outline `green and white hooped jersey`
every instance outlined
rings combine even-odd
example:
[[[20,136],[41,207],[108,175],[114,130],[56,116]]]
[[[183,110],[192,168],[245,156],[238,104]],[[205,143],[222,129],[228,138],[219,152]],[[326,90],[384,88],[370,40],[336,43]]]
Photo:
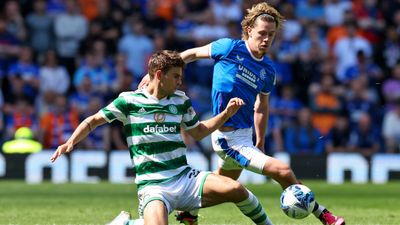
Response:
[[[136,174],[135,182],[139,188],[149,184],[155,184],[168,181],[177,177],[189,170],[186,157],[186,147],[181,136],[180,131],[181,125],[186,131],[195,127],[199,124],[198,118],[193,108],[190,99],[181,91],[177,91],[173,94],[160,100],[150,95],[144,87],[143,89],[132,92],[123,92],[112,103],[100,110],[107,121],[111,122],[116,119],[122,122],[124,127],[124,133],[126,137],[131,157],[133,161]]]

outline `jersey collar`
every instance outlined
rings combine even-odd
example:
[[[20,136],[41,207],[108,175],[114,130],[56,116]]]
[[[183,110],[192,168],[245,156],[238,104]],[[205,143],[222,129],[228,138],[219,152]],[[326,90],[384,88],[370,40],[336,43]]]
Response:
[[[257,61],[263,61],[264,57],[264,56],[260,58],[257,58],[256,55],[255,57],[251,51],[247,41],[245,41],[246,48],[253,59]]]

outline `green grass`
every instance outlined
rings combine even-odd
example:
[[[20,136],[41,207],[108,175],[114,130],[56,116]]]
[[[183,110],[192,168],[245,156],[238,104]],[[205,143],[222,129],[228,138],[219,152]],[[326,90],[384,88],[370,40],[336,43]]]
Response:
[[[58,184],[45,183],[37,185],[29,185],[22,182],[0,180],[0,224],[24,224],[28,225],[37,224],[104,224],[111,220],[122,210],[128,210],[137,218],[137,201],[135,185],[120,185],[107,183],[95,184]],[[353,184],[335,185],[328,185],[324,182],[312,181],[304,182],[313,190],[318,200],[337,214],[344,216],[347,224],[374,225],[387,225],[391,224],[396,225],[400,224],[400,182],[394,182],[383,185],[366,184],[362,185]],[[269,183],[262,185],[248,185],[249,189],[259,198],[271,219],[276,224],[311,224],[320,225],[313,215],[301,220],[293,220],[284,215],[279,207],[280,188],[276,184]],[[200,224],[252,224],[250,220],[241,214],[239,210],[232,204],[225,204],[200,210]],[[169,224],[177,224],[171,214]]]

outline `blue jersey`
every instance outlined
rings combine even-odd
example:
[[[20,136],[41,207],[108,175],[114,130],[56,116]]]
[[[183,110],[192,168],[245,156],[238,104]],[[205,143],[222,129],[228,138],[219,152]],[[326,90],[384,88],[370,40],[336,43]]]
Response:
[[[269,94],[275,84],[275,71],[272,65],[272,61],[266,56],[260,59],[254,57],[251,53],[249,48],[244,40],[235,40],[224,38],[211,43],[210,55],[215,61],[213,76],[212,98],[213,104],[213,114],[216,115],[224,110],[231,98],[238,97],[244,100],[245,105],[240,108],[238,112],[223,125],[238,128],[249,128],[253,126],[254,120],[254,104],[258,93]]]

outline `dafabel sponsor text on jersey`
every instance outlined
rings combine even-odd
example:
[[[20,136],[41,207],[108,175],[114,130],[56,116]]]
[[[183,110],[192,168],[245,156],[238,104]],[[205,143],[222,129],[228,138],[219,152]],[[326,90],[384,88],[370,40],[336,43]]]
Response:
[[[161,126],[157,125],[153,126],[148,125],[143,129],[144,133],[166,133],[170,132],[173,133],[177,132],[177,127],[176,125],[170,126],[168,126],[164,124]]]

